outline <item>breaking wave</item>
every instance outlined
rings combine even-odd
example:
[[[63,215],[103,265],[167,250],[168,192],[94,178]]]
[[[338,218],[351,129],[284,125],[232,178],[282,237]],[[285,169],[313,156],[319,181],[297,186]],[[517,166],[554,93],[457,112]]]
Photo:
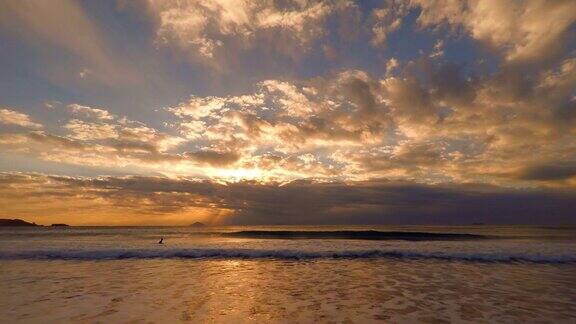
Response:
[[[0,260],[114,260],[137,259],[270,259],[293,260],[326,259],[376,259],[380,258],[399,259],[460,261],[489,262],[519,262],[542,263],[576,263],[576,255],[547,255],[535,253],[485,253],[427,252],[396,250],[359,250],[325,251],[281,250],[233,249],[113,249],[91,250],[34,250],[15,252],[0,251]]]
[[[245,238],[272,239],[345,239],[368,240],[399,240],[416,241],[439,240],[466,240],[483,239],[488,238],[487,236],[471,234],[455,233],[414,232],[384,231],[366,230],[368,231],[258,231],[245,231],[226,233],[225,236]]]

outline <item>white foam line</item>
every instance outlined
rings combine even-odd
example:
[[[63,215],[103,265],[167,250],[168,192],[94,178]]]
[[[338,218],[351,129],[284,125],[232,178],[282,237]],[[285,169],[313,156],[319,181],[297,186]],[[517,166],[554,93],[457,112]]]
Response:
[[[549,263],[576,263],[576,255],[548,255],[525,253],[483,253],[423,252],[396,250],[361,250],[327,251],[279,250],[237,249],[119,249],[81,250],[37,250],[14,252],[0,252],[0,259],[11,260],[33,259],[38,260],[111,260],[134,259],[193,259],[212,258],[227,259],[231,258],[254,259],[270,258],[275,259],[318,259],[323,258],[344,259],[390,258],[405,259],[426,259],[487,262],[526,262]]]

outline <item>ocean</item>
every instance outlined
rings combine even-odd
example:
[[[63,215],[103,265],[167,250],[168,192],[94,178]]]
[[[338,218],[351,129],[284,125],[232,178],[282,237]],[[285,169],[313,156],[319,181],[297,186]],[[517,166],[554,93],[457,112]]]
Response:
[[[0,228],[0,323],[170,323],[174,322],[261,323],[366,323],[375,322],[398,323],[576,323],[576,226],[450,226],[232,226],[226,227],[136,227]]]

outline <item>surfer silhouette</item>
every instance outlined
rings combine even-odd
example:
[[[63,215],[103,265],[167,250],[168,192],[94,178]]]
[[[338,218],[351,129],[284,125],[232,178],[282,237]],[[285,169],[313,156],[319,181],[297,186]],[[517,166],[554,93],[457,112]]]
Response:
[[[162,237],[158,243],[159,244],[163,244],[163,239]]]

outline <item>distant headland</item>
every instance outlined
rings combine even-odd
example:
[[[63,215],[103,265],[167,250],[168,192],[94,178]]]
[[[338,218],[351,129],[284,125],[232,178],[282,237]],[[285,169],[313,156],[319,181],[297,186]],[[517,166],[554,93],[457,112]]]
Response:
[[[190,225],[192,227],[203,227],[207,226],[203,223],[199,222],[196,222]]]
[[[24,220],[20,219],[0,219],[0,227],[45,227],[42,225],[37,224],[34,222],[28,222]],[[55,223],[50,225],[50,227],[70,227],[70,225],[62,223]]]
[[[0,219],[0,226],[20,227],[29,227],[42,226],[32,222],[32,223],[25,221],[21,219]]]

